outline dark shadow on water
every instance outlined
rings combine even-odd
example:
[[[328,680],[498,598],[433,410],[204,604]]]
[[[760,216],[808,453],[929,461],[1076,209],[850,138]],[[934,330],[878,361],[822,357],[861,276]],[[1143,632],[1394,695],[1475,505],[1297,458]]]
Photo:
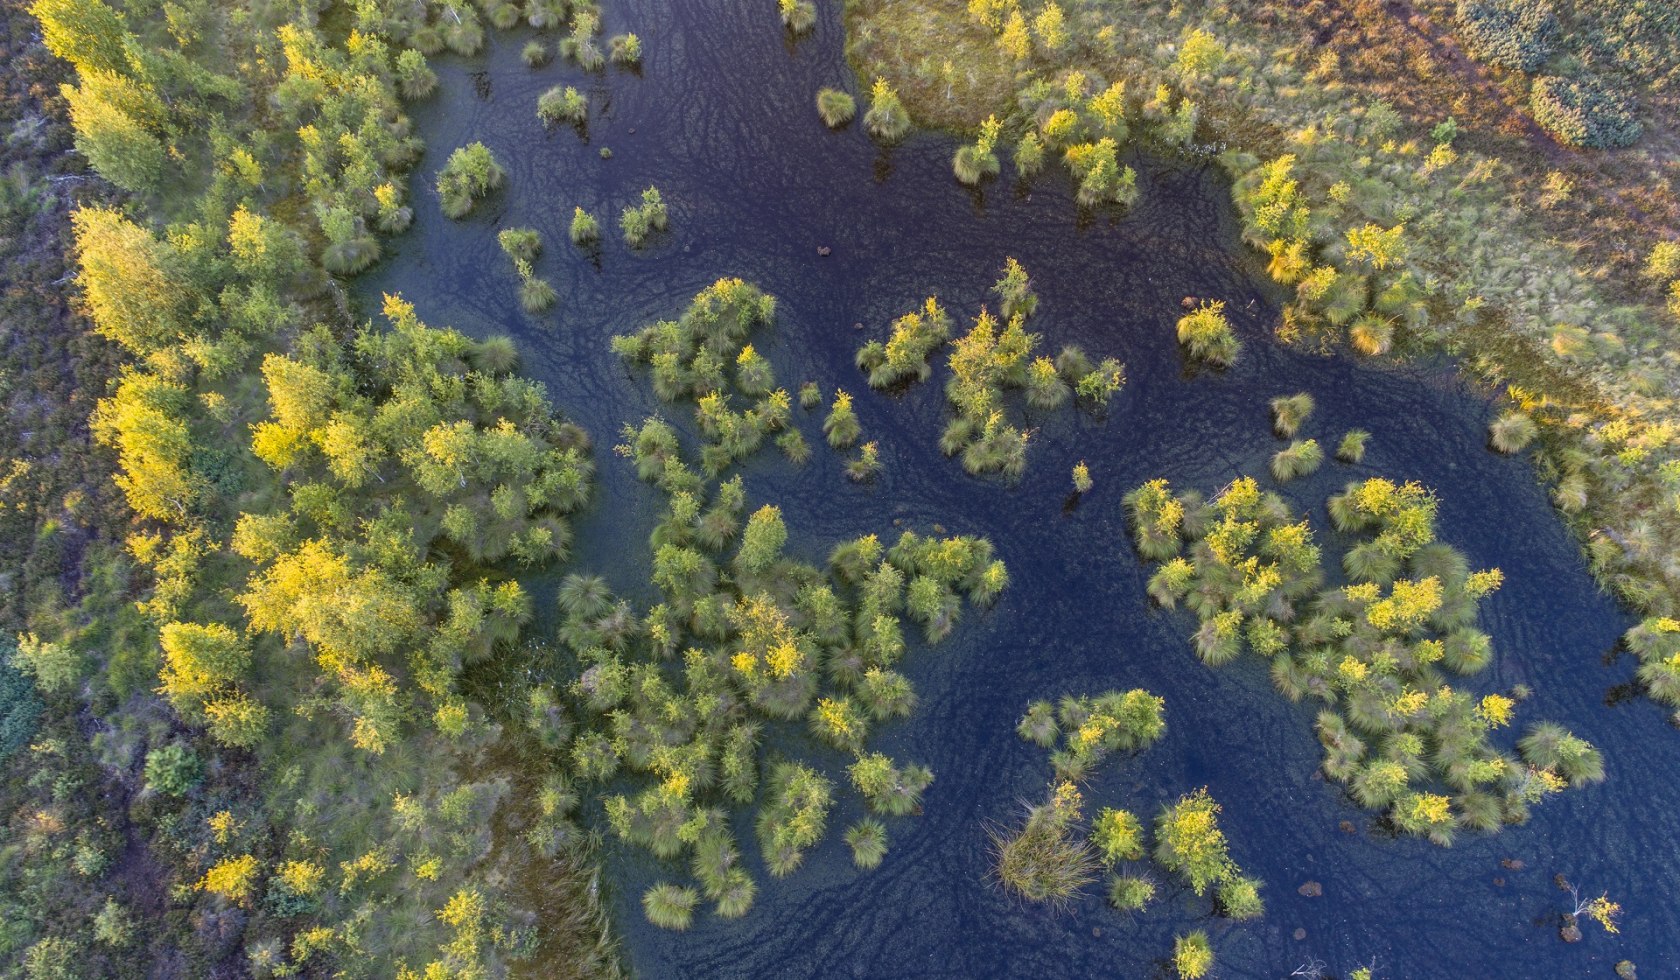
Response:
[[[592,115],[587,144],[567,128],[544,134],[535,98],[555,83],[601,86],[560,62],[533,72],[518,62],[523,36],[501,35],[480,62],[439,61],[440,93],[415,111],[430,150],[413,184],[416,224],[361,286],[362,307],[375,310],[380,291],[402,291],[430,323],[518,337],[525,366],[596,439],[601,489],[578,528],[577,559],[630,597],[649,598],[644,537],[664,503],[609,451],[621,425],[661,411],[686,426],[688,411],[661,405],[607,350],[610,336],[678,313],[695,292],[720,276],[740,275],[779,296],[777,323],[759,342],[790,391],[807,379],[852,391],[867,439],[879,440],[885,469],[871,486],[850,483],[820,437],[821,410],[794,414],[816,452],[797,469],[769,448],[746,468],[752,498],[783,507],[796,553],[817,560],[835,540],[896,524],[991,536],[1014,582],[994,610],[967,615],[947,643],[905,660],[923,703],[913,720],[881,727],[872,746],[935,771],[922,817],[889,822],[890,853],[876,872],[855,872],[840,832],[861,813],[850,796],[832,814],[829,837],[789,879],[762,874],[749,826],[739,830],[762,891],[746,919],[724,923],[703,910],[688,934],[663,933],[643,921],[638,896],[650,882],[683,873],[614,847],[607,874],[629,961],[642,977],[1152,977],[1177,930],[1208,928],[1224,977],[1279,977],[1315,957],[1341,976],[1376,957],[1381,977],[1601,977],[1625,957],[1656,977],[1680,955],[1680,851],[1669,828],[1680,807],[1680,740],[1658,708],[1638,698],[1606,711],[1605,691],[1628,680],[1633,664],[1599,661],[1626,623],[1594,586],[1526,462],[1486,452],[1487,399],[1439,364],[1376,368],[1284,350],[1266,339],[1278,306],[1254,257],[1240,247],[1227,189],[1212,166],[1134,156],[1142,197],[1130,214],[1080,210],[1057,166],[1013,194],[1009,170],[985,189],[984,211],[951,176],[952,139],[921,133],[884,152],[855,124],[831,133],[814,111],[819,86],[856,87],[842,58],[838,4],[821,4],[817,31],[789,49],[772,4],[615,0],[605,6],[606,33],[635,29],[645,40],[645,76],[606,75],[612,111]],[[1304,433],[1329,447],[1354,426],[1375,434],[1362,465],[1334,464],[1283,489],[1330,540],[1322,499],[1346,481],[1382,473],[1439,489],[1441,534],[1480,566],[1502,566],[1508,584],[1483,607],[1499,655],[1471,689],[1534,688],[1519,723],[1556,718],[1604,748],[1610,781],[1542,804],[1531,823],[1494,836],[1464,835],[1452,850],[1374,833],[1375,822],[1316,774],[1315,707],[1284,702],[1252,658],[1213,672],[1192,656],[1187,619],[1149,607],[1144,569],[1126,543],[1120,495],[1155,475],[1207,490],[1264,467],[1274,451],[1266,401],[1302,389],[1319,403]],[[989,886],[985,821],[1011,821],[1049,779],[1047,755],[1012,734],[1030,699],[1136,685],[1167,698],[1168,737],[1139,758],[1107,764],[1084,792],[1089,806],[1126,806],[1148,819],[1162,803],[1204,784],[1222,804],[1235,858],[1266,882],[1267,916],[1248,925],[1208,917],[1208,903],[1169,885],[1148,911],[1127,917],[1104,906],[1099,887],[1062,914],[1019,905]],[[898,398],[874,395],[851,361],[857,346],[935,292],[965,329],[1009,255],[1029,268],[1042,301],[1034,323],[1052,352],[1066,342],[1125,361],[1130,382],[1101,420],[1072,410],[1037,414],[1028,475],[1016,486],[970,479],[938,452],[945,368]],[[1171,331],[1185,295],[1225,298],[1247,347],[1233,371],[1185,373]],[[506,187],[467,222],[441,218],[430,178],[452,147],[483,139],[508,169]],[[516,276],[495,242],[496,216],[541,230],[546,248],[535,267],[560,293],[554,312],[529,318],[518,310]],[[1565,947],[1556,936],[1554,872],[1624,904],[1623,932]],[[618,212],[653,183],[670,203],[671,230],[637,253],[618,239]],[[601,219],[600,257],[572,248],[566,230],[576,205]],[[1070,468],[1088,462],[1095,488],[1065,509]],[[488,101],[476,99],[469,73],[487,65]],[[840,776],[841,757],[813,749],[807,755]],[[1307,879],[1323,883],[1322,898],[1296,893]],[[537,583],[548,603],[557,575]]]

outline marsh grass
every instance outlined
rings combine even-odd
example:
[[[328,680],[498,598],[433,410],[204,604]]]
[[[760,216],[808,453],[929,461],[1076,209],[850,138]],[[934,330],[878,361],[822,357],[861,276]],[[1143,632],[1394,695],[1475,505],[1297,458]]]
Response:
[[[1323,452],[1316,440],[1309,439],[1295,441],[1272,457],[1270,468],[1273,477],[1281,483],[1315,472],[1323,462]]]
[[[1241,351],[1241,345],[1224,313],[1225,303],[1221,301],[1203,301],[1194,311],[1180,318],[1177,324],[1177,334],[1180,344],[1191,359],[1226,369],[1234,364]]]
[[[880,821],[872,818],[864,818],[849,828],[845,833],[844,838],[851,851],[855,865],[863,869],[872,869],[879,866],[887,853],[888,846],[886,829]]]
[[[1490,424],[1489,433],[1489,445],[1498,452],[1505,454],[1514,454],[1520,452],[1528,446],[1538,434],[1538,429],[1532,417],[1525,413],[1517,410],[1511,410],[1503,413]]]
[[[1270,404],[1274,431],[1279,438],[1293,438],[1304,423],[1314,410],[1315,404],[1311,394],[1304,392],[1288,396],[1282,396],[1272,399]]]
[[[692,925],[693,912],[700,899],[700,895],[695,889],[668,883],[660,883],[648,889],[643,895],[642,903],[645,914],[649,922],[662,928],[677,931],[684,931]]]
[[[1371,434],[1367,430],[1355,429],[1346,432],[1338,444],[1336,456],[1339,461],[1349,464],[1358,464],[1363,460]]]
[[[856,110],[855,99],[848,93],[834,88],[821,88],[818,93],[816,101],[817,110],[825,125],[832,129],[842,128],[854,118]]]
[[[1015,831],[995,826],[986,828],[995,855],[994,878],[1010,893],[1030,901],[1064,907],[1097,877],[1097,859],[1076,825],[1077,814],[1053,801],[1027,807],[1024,822]]]

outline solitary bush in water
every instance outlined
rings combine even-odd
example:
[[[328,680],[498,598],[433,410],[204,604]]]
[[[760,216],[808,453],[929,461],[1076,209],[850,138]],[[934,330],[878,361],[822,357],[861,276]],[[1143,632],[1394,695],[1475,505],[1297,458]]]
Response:
[[[533,275],[527,275],[522,278],[519,295],[521,306],[525,312],[533,314],[549,310],[557,301],[557,292],[549,282]]]
[[[505,173],[496,161],[490,150],[479,141],[455,150],[437,176],[436,186],[445,215],[458,220],[471,212],[477,200],[500,186],[505,178]]]
[[[541,237],[535,229],[527,228],[508,228],[498,233],[498,242],[503,251],[513,260],[518,261],[533,262],[541,253]]]
[[[845,832],[845,841],[851,849],[855,865],[864,869],[873,869],[881,863],[887,851],[887,837],[884,825],[874,818],[863,818]]]
[[[1489,444],[1500,453],[1512,454],[1522,451],[1537,435],[1538,431],[1533,419],[1527,414],[1517,410],[1511,410],[1502,414],[1490,425],[1489,436]]]
[[[1029,808],[1023,826],[1013,834],[997,827],[988,831],[995,853],[994,877],[1008,890],[1029,900],[1059,904],[1067,902],[1096,876],[1096,860],[1089,846],[1077,830],[1079,815],[1079,793],[1071,783],[1062,783],[1049,801]]]
[[[861,426],[853,412],[851,396],[843,390],[836,390],[831,410],[824,423],[823,430],[831,447],[837,449],[847,448],[854,444],[861,433]]]
[[[1601,782],[1605,778],[1602,756],[1592,745],[1555,723],[1536,723],[1518,743],[1518,748],[1525,761],[1543,770],[1550,770],[1566,778],[1572,785],[1580,786],[1590,782]]]
[[[1175,937],[1175,944],[1173,961],[1175,969],[1181,980],[1200,980],[1211,971],[1214,961],[1214,957],[1206,932],[1196,929],[1187,935]]]
[[[879,458],[878,443],[870,442],[860,447],[858,456],[847,462],[845,469],[847,476],[855,482],[866,482],[873,479],[883,465]]]
[[[782,21],[788,30],[795,35],[803,34],[811,30],[816,20],[816,9],[811,0],[777,0]]]
[[[628,245],[638,248],[652,232],[665,230],[668,224],[668,212],[657,188],[651,186],[642,192],[642,205],[625,208],[621,215],[620,226]]]
[[[644,893],[642,901],[646,917],[651,923],[663,928],[678,931],[686,930],[691,925],[694,909],[701,898],[695,889],[668,883],[660,883],[650,888]]]
[[[1272,399],[1270,404],[1273,417],[1274,432],[1281,438],[1292,438],[1316,406],[1310,393],[1302,392],[1289,396],[1282,396]]]
[[[639,37],[632,32],[613,36],[609,42],[609,57],[613,63],[626,66],[634,66],[639,64],[642,56],[642,46]]]
[[[1354,429],[1345,434],[1339,444],[1336,455],[1339,460],[1345,463],[1356,464],[1362,461],[1371,435],[1368,431],[1360,429]]]
[[[817,106],[818,112],[825,124],[831,128],[840,128],[852,120],[855,114],[855,101],[851,95],[843,91],[831,88],[821,88],[817,97]]]
[[[868,382],[872,388],[884,389],[909,380],[925,381],[931,373],[929,358],[949,337],[951,319],[935,297],[928,297],[921,310],[906,313],[892,323],[889,339],[884,343],[874,339],[860,349],[856,357],[858,367],[868,372]]]
[[[563,56],[574,59],[584,71],[596,71],[604,66],[606,59],[595,41],[594,36],[599,28],[599,16],[592,12],[583,11],[575,14],[571,34],[560,42],[560,50]]]
[[[872,87],[870,106],[864,117],[865,128],[875,137],[887,142],[894,142],[903,137],[909,130],[910,120],[896,92],[884,77],[878,77]]]
[[[1264,902],[1258,893],[1262,883],[1257,879],[1238,876],[1230,876],[1219,884],[1217,891],[1217,901],[1222,913],[1229,918],[1240,920],[1259,918],[1264,913]]]
[[[599,223],[595,217],[580,207],[575,207],[573,216],[570,224],[569,235],[574,245],[581,246],[593,243],[599,239]]]
[[[1225,837],[1217,822],[1219,807],[1204,788],[1182,797],[1173,805],[1164,807],[1157,818],[1155,858],[1164,868],[1180,873],[1198,895],[1204,894],[1209,886],[1224,880],[1236,870],[1229,855]]]
[[[1234,364],[1241,350],[1241,345],[1224,314],[1225,303],[1221,301],[1204,301],[1197,309],[1181,318],[1177,325],[1177,333],[1180,344],[1193,359],[1226,368]]]
[[[1144,907],[1155,896],[1155,884],[1145,876],[1114,876],[1110,882],[1109,897],[1110,904],[1120,911],[1135,911]]]
[[[1283,482],[1315,472],[1323,461],[1323,452],[1316,440],[1296,440],[1286,448],[1275,454],[1271,462],[1271,472],[1276,480]]]
[[[542,94],[538,99],[537,108],[538,117],[549,126],[563,121],[579,126],[587,121],[588,99],[574,87],[557,85]]]
[[[1032,703],[1017,726],[1017,734],[1023,739],[1045,748],[1051,748],[1060,736],[1060,728],[1057,721],[1054,706],[1048,700],[1040,700]]]

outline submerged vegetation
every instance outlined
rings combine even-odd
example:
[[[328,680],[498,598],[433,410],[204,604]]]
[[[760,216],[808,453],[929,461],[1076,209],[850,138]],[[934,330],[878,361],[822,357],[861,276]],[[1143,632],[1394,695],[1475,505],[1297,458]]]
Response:
[[[1324,770],[1365,807],[1384,809],[1395,828],[1449,845],[1458,829],[1486,831],[1527,819],[1530,805],[1568,786],[1603,779],[1601,760],[1592,746],[1552,724],[1536,725],[1517,744],[1520,760],[1493,745],[1492,735],[1509,725],[1522,691],[1475,696],[1451,686],[1445,674],[1473,675],[1487,667],[1493,657],[1489,636],[1475,628],[1477,604],[1503,582],[1499,570],[1471,571],[1463,555],[1435,539],[1436,498],[1423,486],[1377,478],[1351,484],[1327,503],[1336,530],[1353,538],[1340,563],[1346,585],[1331,587],[1310,524],[1250,478],[1241,478],[1207,501],[1194,492],[1175,494],[1163,479],[1140,486],[1126,497],[1138,551],[1160,565],[1149,582],[1149,593],[1164,607],[1185,603],[1200,622],[1191,642],[1204,663],[1219,667],[1249,650],[1269,661],[1275,686],[1292,701],[1310,696],[1327,704],[1315,726],[1325,750]]]

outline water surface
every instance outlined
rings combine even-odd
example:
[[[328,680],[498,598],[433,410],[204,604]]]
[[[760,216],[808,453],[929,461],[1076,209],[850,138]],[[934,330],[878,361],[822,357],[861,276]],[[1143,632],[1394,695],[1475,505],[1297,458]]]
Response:
[[[585,76],[559,63],[531,72],[517,58],[525,36],[502,35],[480,59],[440,62],[441,93],[415,113],[431,149],[414,183],[417,223],[364,285],[364,300],[400,290],[430,323],[517,337],[530,374],[597,437],[601,493],[580,526],[574,566],[602,572],[625,595],[648,597],[645,537],[663,501],[607,450],[621,425],[660,411],[686,426],[687,408],[664,406],[607,351],[608,337],[678,313],[694,293],[722,275],[742,276],[780,297],[776,326],[758,342],[790,389],[807,378],[853,391],[866,439],[879,440],[886,469],[872,486],[850,485],[820,438],[821,413],[795,413],[816,454],[800,469],[768,450],[747,468],[751,499],[782,506],[795,552],[818,560],[835,540],[896,525],[988,535],[1009,564],[1014,584],[992,611],[968,615],[948,642],[905,659],[923,706],[911,720],[878,728],[872,747],[936,771],[923,816],[888,822],[892,850],[878,871],[856,872],[839,832],[862,812],[848,795],[831,817],[829,837],[789,879],[762,874],[749,826],[738,833],[762,889],[752,914],[731,924],[702,911],[688,934],[662,932],[643,921],[638,898],[648,883],[682,874],[630,849],[609,848],[609,881],[628,963],[643,977],[1163,976],[1175,931],[1209,929],[1223,977],[1278,977],[1315,958],[1336,974],[1376,960],[1378,977],[1603,977],[1623,957],[1659,977],[1680,951],[1680,856],[1667,822],[1680,808],[1680,735],[1642,698],[1606,708],[1606,692],[1631,676],[1632,662],[1604,663],[1626,621],[1595,588],[1526,462],[1484,450],[1490,399],[1441,366],[1379,368],[1284,350],[1266,339],[1279,311],[1262,270],[1238,242],[1226,184],[1210,164],[1134,156],[1143,196],[1132,212],[1081,217],[1059,172],[1020,186],[1011,173],[973,193],[950,178],[951,139],[926,133],[884,152],[856,129],[829,133],[813,110],[820,85],[858,89],[843,59],[838,4],[824,4],[815,35],[790,45],[769,3],[612,1],[606,31],[637,30],[647,55],[642,72]],[[1263,467],[1273,451],[1266,400],[1301,389],[1319,402],[1304,433],[1329,446],[1355,425],[1375,433],[1362,466],[1331,465],[1285,489],[1331,543],[1322,501],[1345,481],[1375,475],[1420,480],[1440,491],[1440,533],[1479,565],[1503,567],[1507,585],[1482,607],[1498,658],[1468,685],[1479,691],[1531,686],[1518,720],[1559,719],[1604,749],[1609,782],[1547,801],[1529,824],[1492,836],[1464,834],[1452,849],[1391,837],[1316,772],[1315,706],[1283,701],[1256,660],[1210,671],[1189,650],[1190,619],[1149,606],[1146,570],[1126,544],[1120,495],[1155,475],[1208,490]],[[1170,879],[1147,911],[1128,917],[1105,907],[1099,889],[1064,913],[1023,906],[989,884],[985,823],[1014,819],[1021,799],[1040,797],[1050,772],[1046,754],[1012,734],[1029,700],[1138,685],[1167,698],[1168,736],[1139,758],[1110,761],[1085,789],[1089,807],[1123,806],[1143,815],[1203,784],[1221,803],[1234,858],[1266,882],[1267,915],[1256,923],[1230,924]],[[869,392],[851,361],[857,345],[935,292],[965,328],[1008,255],[1033,273],[1047,353],[1069,342],[1125,361],[1130,381],[1106,414],[1034,413],[1029,473],[1016,485],[970,479],[937,452],[944,374],[896,399]],[[1185,295],[1225,298],[1248,347],[1238,367],[1226,374],[1186,377],[1170,329]],[[441,218],[429,178],[451,148],[475,139],[488,143],[508,170],[507,186],[463,223]],[[1565,946],[1556,936],[1557,872],[1624,904],[1623,933]],[[554,313],[526,317],[495,231],[516,224],[539,228],[548,249],[536,266],[561,295]],[[672,231],[634,254],[616,238],[617,212],[654,183],[670,205]],[[593,102],[587,140],[568,127],[545,132],[533,114],[537,95],[559,81],[586,88]],[[579,256],[565,238],[574,205],[597,213],[607,239],[597,258]],[[1097,486],[1069,513],[1069,469],[1086,459]],[[841,756],[800,747],[843,782]],[[1306,880],[1322,882],[1323,898],[1297,895]]]

